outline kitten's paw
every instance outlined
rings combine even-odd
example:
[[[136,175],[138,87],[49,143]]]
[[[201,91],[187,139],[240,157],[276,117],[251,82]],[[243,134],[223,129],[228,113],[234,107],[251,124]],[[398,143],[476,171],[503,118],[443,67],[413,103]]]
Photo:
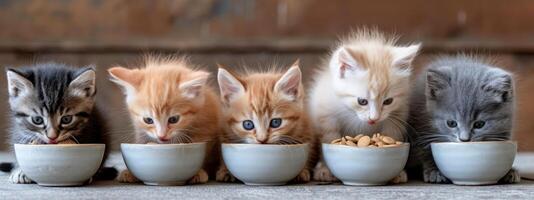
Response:
[[[186,184],[203,184],[208,182],[209,177],[206,171],[202,169],[200,169],[198,173],[186,182],[188,183]]]
[[[320,162],[320,164],[319,162],[314,170],[313,180],[314,179],[315,181],[326,182],[336,182],[339,180],[334,176],[333,176],[329,169],[326,166],[326,165]]]
[[[10,175],[9,180],[11,183],[16,184],[30,184],[34,183],[31,179],[24,174],[20,168],[16,168],[18,169],[13,170]]]
[[[521,181],[521,177],[519,173],[520,172],[514,169],[511,169],[504,177],[499,180],[499,183],[507,184],[518,183]]]
[[[440,172],[439,169],[435,168],[430,168],[432,169],[425,169],[423,173],[424,182],[431,183],[451,183],[451,181]]]
[[[391,180],[390,181],[391,184],[395,184],[406,183],[408,182],[408,176],[405,170],[402,170],[400,174],[396,177]]]
[[[121,183],[136,183],[141,181],[135,177],[129,170],[123,170],[123,172],[122,170],[117,178],[117,181]]]
[[[311,179],[311,175],[310,170],[307,169],[303,169],[299,174],[298,176],[294,178],[291,182],[294,183],[305,183],[310,181]]]
[[[236,178],[230,173],[226,167],[220,167],[216,174],[216,181],[223,182],[236,182]]]

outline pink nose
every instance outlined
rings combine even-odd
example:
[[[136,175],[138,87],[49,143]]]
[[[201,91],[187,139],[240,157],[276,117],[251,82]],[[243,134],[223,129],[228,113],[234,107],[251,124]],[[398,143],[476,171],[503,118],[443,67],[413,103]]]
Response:
[[[266,143],[268,139],[257,139],[258,142],[262,144],[265,144]]]
[[[157,138],[161,141],[165,142],[169,140],[169,139],[164,136],[160,136]]]

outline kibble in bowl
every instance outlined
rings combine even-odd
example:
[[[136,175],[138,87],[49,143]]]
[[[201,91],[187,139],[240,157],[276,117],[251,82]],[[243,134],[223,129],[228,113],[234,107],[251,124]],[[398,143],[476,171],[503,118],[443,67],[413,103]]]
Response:
[[[360,135],[353,137],[346,137],[335,140],[329,144],[325,143],[322,144],[322,150],[325,162],[332,174],[342,181],[346,185],[384,185],[401,173],[405,166],[409,155],[409,144],[396,141],[393,138],[376,134],[371,137],[370,136]]]

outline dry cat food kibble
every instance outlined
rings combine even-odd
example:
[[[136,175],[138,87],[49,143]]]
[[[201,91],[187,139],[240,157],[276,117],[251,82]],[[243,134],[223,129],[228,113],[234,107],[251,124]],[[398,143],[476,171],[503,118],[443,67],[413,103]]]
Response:
[[[354,137],[349,136],[345,136],[341,138],[332,141],[331,144],[336,144],[361,147],[394,147],[398,146],[404,142],[397,141],[394,139],[388,136],[384,136],[379,133],[377,133],[370,137],[366,135],[360,134]]]

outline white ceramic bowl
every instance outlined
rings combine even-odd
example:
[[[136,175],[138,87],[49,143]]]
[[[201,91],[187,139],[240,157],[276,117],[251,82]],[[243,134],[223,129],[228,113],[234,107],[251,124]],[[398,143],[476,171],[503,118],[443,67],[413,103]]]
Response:
[[[335,177],[339,179],[346,185],[384,185],[397,176],[398,176],[405,166],[409,155],[409,144],[405,143],[397,147],[383,147],[379,148],[359,147],[354,147],[343,145],[323,143],[322,146],[322,150],[325,162],[327,166]]]
[[[98,170],[101,165],[105,149],[105,144],[68,144],[46,145],[15,144],[14,147],[17,161],[24,174],[41,186],[75,186],[82,185],[88,181]]]
[[[517,150],[517,143],[512,141],[497,141],[495,142],[457,142],[435,143],[431,144],[432,153],[436,164],[440,171],[455,184],[462,185],[484,185],[497,183],[499,179],[506,175],[508,171],[512,168],[513,163]]]
[[[283,185],[297,176],[304,168],[307,162],[308,156],[308,144],[284,145],[252,144],[222,144],[222,153],[224,161],[231,174],[248,185]]]
[[[123,143],[121,146],[121,150],[125,163],[127,167],[133,175],[142,181],[147,185],[183,185],[201,169],[205,157],[206,147],[206,143],[174,144],[129,144]]]

